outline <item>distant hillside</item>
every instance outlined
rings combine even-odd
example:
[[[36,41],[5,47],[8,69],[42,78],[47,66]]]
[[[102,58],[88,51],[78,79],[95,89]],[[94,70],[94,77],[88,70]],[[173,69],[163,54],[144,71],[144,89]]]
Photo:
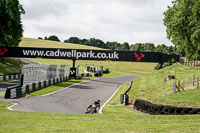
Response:
[[[87,49],[100,50],[104,50],[101,48],[94,47],[88,46],[86,46],[78,44],[66,43],[59,42],[46,40],[33,39],[29,38],[23,38],[22,41],[21,41],[19,46],[22,47],[33,47],[48,48],[59,48],[74,49]]]

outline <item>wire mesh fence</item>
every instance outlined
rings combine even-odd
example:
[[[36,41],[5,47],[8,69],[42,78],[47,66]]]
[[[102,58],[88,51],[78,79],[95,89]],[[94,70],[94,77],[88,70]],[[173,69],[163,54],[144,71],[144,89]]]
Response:
[[[41,64],[43,65],[35,64],[27,64],[29,65],[25,65],[22,67],[23,81],[23,85],[28,85],[26,84],[32,83],[48,80],[54,79],[56,78],[65,77],[69,75],[69,66],[65,65],[49,65]]]

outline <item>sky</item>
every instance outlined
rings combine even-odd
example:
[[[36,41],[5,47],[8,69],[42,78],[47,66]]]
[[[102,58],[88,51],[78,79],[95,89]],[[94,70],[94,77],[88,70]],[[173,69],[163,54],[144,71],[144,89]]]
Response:
[[[22,17],[22,21],[24,28],[24,37],[35,38],[56,35],[62,42],[70,37],[79,37],[80,39],[87,38],[85,39],[93,38],[100,39],[105,42],[110,41],[116,41],[120,43],[128,42],[130,45],[136,43],[153,43],[156,45],[160,44],[173,45],[167,38],[166,32],[166,28],[163,23],[163,19],[164,17],[163,13],[167,10],[167,6],[171,6],[172,0],[19,0],[26,12]]]

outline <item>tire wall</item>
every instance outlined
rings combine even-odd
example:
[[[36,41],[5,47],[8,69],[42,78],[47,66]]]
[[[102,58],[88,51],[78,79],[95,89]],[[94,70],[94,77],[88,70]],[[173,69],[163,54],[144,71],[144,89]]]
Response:
[[[189,115],[196,114],[200,114],[200,108],[191,108],[179,107],[163,105],[159,105],[151,103],[148,101],[143,100],[139,99],[137,99],[134,104],[134,109],[135,109],[144,113],[155,115],[180,115],[191,114]]]

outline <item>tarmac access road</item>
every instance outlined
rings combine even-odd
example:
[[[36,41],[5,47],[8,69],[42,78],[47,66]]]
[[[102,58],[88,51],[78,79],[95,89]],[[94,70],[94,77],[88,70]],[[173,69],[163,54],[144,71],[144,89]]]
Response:
[[[90,104],[94,103],[94,101],[99,100],[101,101],[101,105],[103,105],[114,93],[122,84],[133,81],[134,79],[138,77],[138,76],[129,75],[125,75],[123,76],[111,78],[102,78],[94,80],[91,80],[87,82],[83,82],[79,84],[66,88],[56,93],[44,96],[37,96],[31,97],[27,99],[23,98],[19,99],[13,99],[12,102],[18,103],[17,105],[12,107],[13,110],[28,111],[39,112],[47,112],[68,113],[85,113],[87,108]]]

